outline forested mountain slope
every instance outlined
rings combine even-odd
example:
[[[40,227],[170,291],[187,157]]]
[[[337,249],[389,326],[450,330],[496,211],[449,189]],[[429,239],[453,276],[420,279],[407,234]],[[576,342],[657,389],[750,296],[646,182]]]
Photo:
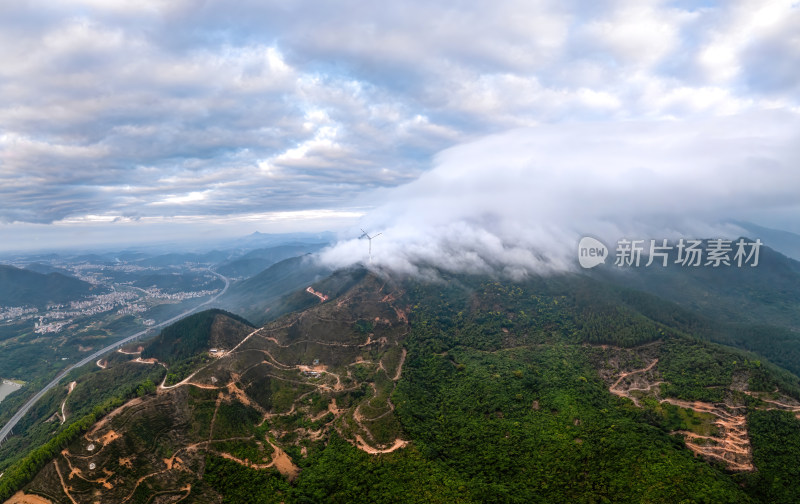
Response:
[[[368,502],[797,502],[800,497],[800,379],[752,353],[709,342],[697,314],[653,296],[580,275],[564,275],[512,283],[484,277],[446,276],[434,283],[351,269],[297,291],[286,306],[308,306],[249,332],[214,358],[193,361],[176,383],[166,382],[170,362],[140,362],[140,366],[167,366],[161,385],[124,405],[70,439],[54,457],[34,465],[38,473],[23,489],[56,502],[148,502],[157,496],[165,502]],[[0,490],[17,490],[8,481],[0,480]],[[18,478],[12,468],[5,477]]]
[[[754,351],[800,375],[800,263],[765,246],[761,246],[758,266],[754,267],[683,267],[673,264],[667,267],[599,268],[590,274],[604,284],[609,283],[630,289],[630,295],[624,295],[626,302],[654,318],[670,324],[678,324],[691,332],[718,342]],[[642,296],[641,292],[648,292],[657,297]],[[684,309],[676,310],[672,302]]]
[[[106,292],[106,290],[70,276],[55,272],[44,274],[33,271],[0,264],[0,306],[22,306],[27,305],[42,307],[52,303],[62,303],[77,299],[90,294],[98,294]]]

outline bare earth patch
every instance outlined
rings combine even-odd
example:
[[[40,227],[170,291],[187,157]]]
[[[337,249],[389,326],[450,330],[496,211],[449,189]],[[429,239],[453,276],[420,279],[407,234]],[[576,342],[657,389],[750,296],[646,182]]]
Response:
[[[651,394],[661,403],[667,403],[700,413],[710,414],[716,418],[713,423],[719,428],[715,435],[707,436],[688,431],[675,431],[671,433],[683,436],[687,447],[697,455],[723,462],[731,471],[753,471],[752,452],[747,431],[744,407],[722,403],[715,404],[698,401],[691,402],[670,398],[659,398],[658,387],[663,382],[655,380],[653,374],[659,359],[655,359],[647,366],[643,368],[621,373],[616,381],[608,388],[612,394],[630,399],[637,407],[641,407],[639,400],[632,392]]]
[[[374,448],[368,445],[361,436],[357,434],[356,436],[357,443],[357,447],[362,450],[368,453],[373,454],[379,454],[390,453],[404,447],[408,444],[408,441],[397,438],[391,446],[387,448],[383,449]]]
[[[676,431],[685,437],[687,447],[697,454],[721,461],[727,465],[728,469],[735,471],[751,471],[755,469],[752,463],[752,450],[750,445],[744,412],[736,414],[736,410],[744,410],[744,407],[738,407],[725,404],[712,404],[699,401],[689,402],[669,398],[661,401],[698,412],[711,414],[717,417],[714,423],[720,430],[717,436],[703,436],[689,431]]]
[[[407,356],[407,350],[403,347],[400,360],[397,369],[396,373],[393,379],[394,381],[398,381],[400,379],[403,365]]]
[[[90,432],[85,435],[86,440],[92,440],[92,437],[110,421],[110,420],[118,415],[127,408],[133,406],[143,403],[143,398],[138,397],[131,400],[114,410],[104,417],[97,423],[95,425]]]
[[[30,494],[26,494],[20,491],[15,494],[8,500],[3,504],[54,504],[49,500],[39,496]]]
[[[232,381],[227,386],[228,393],[233,396],[235,396],[238,401],[247,406],[254,406],[250,399],[244,391],[236,385],[236,382]]]
[[[102,436],[99,440],[99,442],[105,446],[106,445],[119,438],[120,438],[120,435],[114,431],[110,429],[107,433]]]
[[[155,397],[136,398],[119,407],[95,424],[72,454],[64,453],[53,462],[57,477],[51,482],[56,502],[130,502],[146,488],[146,493],[161,485],[175,483],[168,491],[153,495],[149,502],[175,502],[189,498],[188,473],[202,478],[204,451],[256,470],[274,468],[290,481],[299,475],[300,469],[282,447],[286,442],[301,447],[300,458],[308,455],[302,441],[323,442],[328,432],[336,430],[358,449],[374,455],[393,452],[410,444],[399,437],[400,433],[384,434],[378,440],[372,429],[397,429],[391,418],[372,424],[394,413],[395,406],[388,397],[401,376],[408,354],[401,344],[405,328],[397,323],[407,321],[407,311],[393,305],[395,298],[381,293],[382,303],[388,303],[360,316],[349,313],[331,316],[337,305],[326,303],[317,308],[321,314],[289,317],[286,322],[254,329],[232,348],[213,353],[215,357],[175,385],[166,386],[166,376],[158,387]],[[178,444],[172,453],[151,460],[152,453],[130,453],[128,443],[115,443],[136,420],[138,410],[147,408],[147,401],[183,400],[189,392],[171,390],[182,387],[215,390],[212,394],[199,394],[207,403],[207,414],[198,425],[208,427],[207,438],[204,430],[197,431],[202,440],[189,444]],[[314,422],[314,426],[287,428],[285,421],[275,421],[264,434],[217,439],[217,414],[222,403],[238,403],[254,409],[262,415],[260,426],[274,418],[298,414]],[[276,411],[268,410],[251,396],[242,376],[255,366],[266,366],[262,375],[281,382],[282,389],[293,394],[291,404],[287,401]],[[270,444],[272,454],[260,452],[258,457],[229,453],[218,444],[224,441],[254,442],[261,449]],[[335,393],[358,390],[368,382],[371,388],[370,395],[343,408]],[[349,339],[341,341],[319,332],[320,323],[330,321],[340,323]],[[364,336],[348,328],[359,318],[374,320],[375,331]],[[153,359],[142,359],[141,348],[130,347],[120,352],[130,355],[133,363],[167,366]],[[362,364],[361,373],[380,374],[380,394],[375,384],[351,371],[349,366]],[[128,477],[121,476],[139,468],[142,463],[149,469]],[[308,289],[322,302],[328,299],[324,294]],[[175,426],[172,430],[181,433],[189,427]],[[385,355],[386,347],[392,347],[391,359]],[[289,337],[293,329],[299,329],[298,337]],[[117,475],[108,470],[118,468],[123,472]],[[338,298],[340,306],[348,302]],[[125,420],[117,427],[116,420]],[[327,362],[321,365],[319,357]]]
[[[321,303],[326,301],[327,299],[328,301],[328,296],[325,295],[319,292],[314,290],[310,285],[308,288],[307,286],[306,292],[307,292],[319,298]]]
[[[299,473],[299,468],[295,465],[293,463],[291,459],[284,451],[274,444],[270,443],[274,450],[273,455],[272,462],[277,470],[283,475],[287,477],[291,480],[295,479]]]

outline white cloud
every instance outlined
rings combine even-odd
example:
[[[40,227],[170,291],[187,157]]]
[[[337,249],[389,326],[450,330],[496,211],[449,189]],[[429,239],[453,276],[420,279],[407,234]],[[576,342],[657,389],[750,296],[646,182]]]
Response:
[[[681,235],[708,237],[708,233],[734,233],[738,230],[719,225],[726,219],[746,219],[757,209],[762,212],[800,211],[796,196],[800,183],[796,167],[800,159],[800,115],[766,112],[692,121],[634,121],[546,126],[510,131],[446,150],[438,156],[435,167],[412,183],[383,194],[384,203],[364,218],[362,224],[370,233],[384,232],[373,244],[373,264],[414,273],[429,266],[454,271],[498,271],[514,276],[574,268],[574,248],[582,235],[600,236],[612,243],[623,237],[646,239],[672,238]],[[336,267],[365,260],[366,243],[351,238],[324,252],[323,259]]]
[[[183,195],[174,195],[166,197],[161,201],[152,202],[151,205],[182,205],[199,202],[207,199],[212,191],[194,191]]]
[[[0,15],[0,222],[53,222],[89,215],[111,215],[134,219],[227,216],[342,208],[374,201],[373,190],[409,183],[430,168],[437,151],[513,128],[582,123],[614,124],[634,120],[690,121],[769,110],[800,110],[800,66],[797,31],[798,7],[790,1],[678,2],[614,0],[578,3],[544,0],[501,0],[464,6],[449,2],[410,0],[400,5],[351,0],[336,4],[313,2],[147,0],[129,2],[35,0],[3,4]],[[553,138],[564,152],[584,147],[566,137]]]
[[[587,37],[586,44],[592,46],[592,50],[600,50],[609,53],[620,66],[652,67],[671,54],[680,45],[680,31],[684,25],[697,17],[697,13],[690,13],[664,7],[656,2],[640,1],[638,2],[620,2],[606,15],[586,22],[582,30],[582,36]]]

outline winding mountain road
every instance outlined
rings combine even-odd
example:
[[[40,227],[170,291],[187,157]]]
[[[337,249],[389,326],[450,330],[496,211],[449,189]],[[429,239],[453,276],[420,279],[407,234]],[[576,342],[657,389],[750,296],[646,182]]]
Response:
[[[231,281],[226,277],[210,269],[208,271],[220,278],[225,284],[224,288],[216,295],[204,302],[167,320],[122,339],[95,352],[63,370],[50,382],[23,405],[0,430],[0,444],[2,444],[13,429],[20,420],[30,409],[48,391],[57,385],[69,371],[80,367],[90,362],[93,362],[103,355],[147,333],[150,329],[154,329],[166,326],[214,302],[228,290]]]

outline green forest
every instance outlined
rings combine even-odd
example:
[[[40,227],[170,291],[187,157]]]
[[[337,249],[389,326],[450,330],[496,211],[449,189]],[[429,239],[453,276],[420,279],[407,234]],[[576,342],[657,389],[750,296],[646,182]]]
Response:
[[[252,490],[244,493],[238,485],[233,496],[256,495],[263,487],[276,489],[264,502],[480,502],[528,503],[533,502],[695,502],[700,503],[797,502],[800,422],[787,412],[755,411],[750,416],[757,474],[730,474],[723,465],[696,458],[671,431],[698,422],[684,410],[670,405],[634,408],[628,400],[612,396],[598,374],[602,344],[629,347],[660,341],[666,395],[687,400],[719,401],[735,373],[749,373],[753,390],[779,389],[800,397],[797,377],[742,351],[693,337],[697,322],[682,309],[646,294],[608,288],[596,289],[593,282],[582,279],[559,284],[509,285],[491,282],[441,289],[419,288],[413,295],[416,302],[406,347],[409,352],[403,379],[392,397],[405,433],[414,443],[407,449],[387,455],[369,456],[334,434],[323,448],[301,462],[304,471],[292,486],[278,487],[275,474],[256,477],[257,472],[229,463],[223,483],[216,472],[212,480],[221,490],[239,482]]]
[[[757,354],[715,342],[708,320],[655,296],[577,276],[539,278],[516,284],[460,275],[441,284],[403,283],[398,295],[409,308],[402,373],[395,386],[363,361],[347,366],[348,379],[363,385],[334,394],[340,409],[380,391],[389,399],[392,410],[371,410],[368,400],[361,413],[387,419],[387,440],[399,435],[410,444],[390,453],[371,455],[354,446],[351,429],[326,410],[329,399],[281,367],[259,377],[259,361],[248,364],[243,390],[261,406],[286,413],[263,420],[254,407],[222,401],[214,391],[190,387],[185,399],[192,420],[185,420],[188,436],[211,439],[194,490],[196,496],[218,494],[228,503],[402,502],[599,503],[791,503],[800,501],[800,422],[792,411],[775,411],[771,404],[784,400],[800,402],[800,379]],[[159,366],[128,368],[124,363],[114,375],[95,372],[79,377],[74,420],[29,456],[15,464],[1,484],[5,496],[26,482],[59,448],[67,445],[112,407],[129,397],[153,396],[158,378],[166,372]],[[165,330],[141,354],[166,363],[173,382],[201,364],[210,345],[231,346],[253,328],[244,320],[220,310],[198,313]],[[746,421],[754,471],[733,471],[722,460],[695,455],[683,432],[709,444],[719,432],[714,415],[682,406],[692,401],[741,412]],[[163,459],[172,451],[154,441],[171,427],[166,409],[159,409],[157,420],[131,427],[131,438],[145,443]],[[359,342],[379,329],[379,318],[356,317],[344,320],[325,319]],[[288,479],[272,467],[261,469],[247,466],[269,458],[272,444],[278,442],[300,473]],[[630,385],[627,397],[610,392],[628,374],[638,373],[648,387]],[[320,440],[295,444],[295,431],[323,429],[334,424]],[[350,275],[334,282],[350,300],[349,288],[371,276]],[[113,395],[102,395],[99,380],[108,378],[120,384]],[[314,419],[292,410],[298,397],[308,404]],[[42,412],[59,404],[64,392],[42,403]],[[264,359],[281,359],[287,345],[275,347]],[[399,362],[399,348],[381,361],[381,366]],[[328,363],[336,354],[319,353]],[[644,375],[657,363],[657,375]],[[305,338],[294,329],[290,337]]]

